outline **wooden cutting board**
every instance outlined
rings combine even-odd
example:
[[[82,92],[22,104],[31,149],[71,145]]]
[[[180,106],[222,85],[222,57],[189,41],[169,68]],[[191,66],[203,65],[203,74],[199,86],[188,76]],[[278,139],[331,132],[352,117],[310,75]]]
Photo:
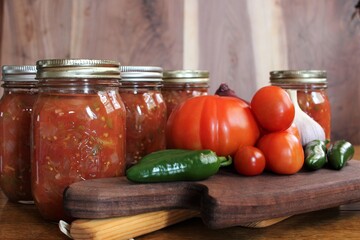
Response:
[[[242,225],[247,223],[282,217],[338,206],[344,204],[360,201],[360,161],[352,160],[340,171],[324,169],[313,172],[304,171],[288,176],[282,176],[270,173],[266,173],[255,177],[243,177],[229,170],[223,170],[206,180],[194,182],[189,181],[162,183],[140,184],[129,182],[125,177],[89,180],[75,183],[69,186],[64,193],[64,208],[71,217],[90,219],[132,215],[149,212],[172,209],[190,209],[199,211],[201,219],[208,227],[216,229]]]

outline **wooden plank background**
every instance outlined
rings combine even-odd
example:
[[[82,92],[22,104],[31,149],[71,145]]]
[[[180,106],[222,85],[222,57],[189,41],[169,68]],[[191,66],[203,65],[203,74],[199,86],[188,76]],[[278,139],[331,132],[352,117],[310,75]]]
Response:
[[[0,30],[2,34],[0,52],[2,65],[21,64],[34,64],[38,59],[51,58],[93,58],[118,60],[124,65],[150,65],[161,66],[165,69],[205,69],[210,71],[211,77],[210,92],[214,92],[221,82],[226,82],[242,97],[249,100],[255,91],[268,83],[269,71],[284,69],[327,69],[329,85],[328,91],[332,107],[332,139],[346,138],[356,144],[360,143],[359,79],[360,73],[360,18],[350,20],[357,0],[181,0],[172,1],[160,0],[0,0],[1,21]]]

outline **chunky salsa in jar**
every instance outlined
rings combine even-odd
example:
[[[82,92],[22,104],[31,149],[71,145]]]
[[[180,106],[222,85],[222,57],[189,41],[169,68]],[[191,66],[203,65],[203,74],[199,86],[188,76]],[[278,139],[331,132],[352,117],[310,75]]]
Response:
[[[331,126],[330,122],[331,114],[330,104],[327,93],[323,88],[319,90],[310,90],[298,91],[297,96],[298,94],[298,101],[300,108],[321,125],[325,132],[326,139],[330,139],[331,131]]]
[[[171,114],[172,110],[179,104],[183,102],[188,99],[196,96],[207,95],[209,86],[208,84],[209,80],[209,72],[200,70],[169,70],[164,72],[163,77],[164,83],[162,89],[162,93],[167,106],[167,118]]]
[[[321,125],[324,130],[326,138],[330,140],[331,134],[331,111],[330,102],[326,91],[327,87],[327,80],[326,71],[314,70],[300,70],[296,71],[274,71],[270,73],[271,84],[279,86],[285,89],[290,89],[297,90],[297,97],[300,108],[317,122]]]
[[[33,203],[31,191],[30,142],[30,136],[31,116],[34,103],[37,97],[37,81],[35,80],[36,66],[2,66],[4,93],[0,101],[0,181],[1,189],[10,201],[24,203]]]
[[[158,67],[142,66],[121,66],[121,74],[122,78],[121,82],[120,93],[126,108],[127,113],[126,146],[126,156],[127,168],[135,164],[144,156],[152,152],[165,149],[166,145],[165,133],[166,123],[166,106],[160,88],[162,84],[162,68]]]
[[[35,202],[41,214],[45,219],[55,221],[66,218],[63,208],[63,190],[72,183],[88,179],[121,176],[125,175],[125,131],[126,117],[125,108],[118,91],[120,74],[119,69],[119,63],[105,60],[69,60],[42,60],[38,61],[39,97],[34,106],[33,123],[33,130],[32,189]]]

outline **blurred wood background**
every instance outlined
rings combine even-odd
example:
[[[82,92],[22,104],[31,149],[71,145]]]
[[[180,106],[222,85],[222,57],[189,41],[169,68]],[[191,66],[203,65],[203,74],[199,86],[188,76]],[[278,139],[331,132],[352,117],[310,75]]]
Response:
[[[211,72],[211,85],[210,92],[214,92],[221,82],[226,82],[244,99],[250,100],[256,89],[268,84],[269,71],[285,69],[318,69],[327,70],[329,85],[328,91],[332,107],[332,140],[344,138],[360,145],[360,83],[360,17],[350,20],[358,0],[187,0],[54,0],[0,0],[1,20],[0,30],[2,34],[0,52],[2,65],[35,64],[36,60],[47,58],[89,58],[118,60],[124,65],[150,65],[161,66],[165,69],[205,69]]]

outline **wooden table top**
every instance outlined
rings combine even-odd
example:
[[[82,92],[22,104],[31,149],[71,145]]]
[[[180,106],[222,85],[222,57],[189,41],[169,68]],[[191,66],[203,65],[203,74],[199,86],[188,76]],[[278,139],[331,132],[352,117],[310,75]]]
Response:
[[[158,231],[136,238],[137,239],[171,239],[175,240],[180,239],[280,239],[360,239],[360,203],[349,205],[293,216],[283,221],[269,227],[256,229],[252,228],[234,227],[225,229],[215,230],[209,229],[202,223],[201,219],[193,218]],[[34,205],[28,205],[16,204],[8,202],[4,194],[0,190],[0,239],[4,240],[17,239],[35,239],[39,240],[46,239],[70,239],[60,232],[56,223],[50,223],[43,220],[37,211]],[[360,146],[356,146],[354,159],[360,160]]]

